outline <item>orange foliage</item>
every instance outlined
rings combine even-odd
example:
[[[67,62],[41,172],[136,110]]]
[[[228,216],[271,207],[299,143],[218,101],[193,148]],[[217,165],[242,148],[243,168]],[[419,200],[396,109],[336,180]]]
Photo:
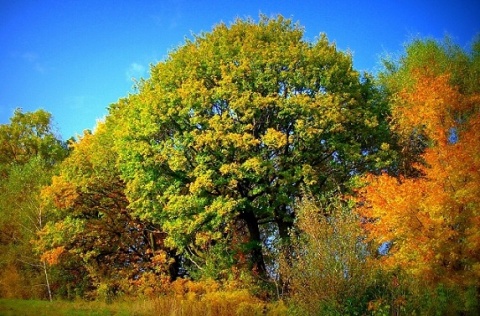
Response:
[[[65,247],[64,246],[60,246],[45,252],[46,253],[43,253],[41,257],[41,261],[48,263],[50,265],[54,265],[58,264],[59,260],[59,257],[64,253],[65,249]]]
[[[448,133],[450,128],[456,125],[455,119],[456,114],[460,111],[464,111],[469,103],[465,97],[459,93],[457,89],[449,84],[450,76],[446,74],[437,76],[414,71],[412,75],[415,81],[415,85],[413,89],[404,89],[399,96],[402,101],[402,106],[398,106],[394,108],[393,114],[397,122],[397,128],[400,132],[411,133],[413,129],[421,129],[429,139],[438,144],[446,145],[448,138]]]
[[[66,209],[74,205],[75,201],[78,197],[78,193],[74,185],[70,182],[64,178],[59,176],[54,176],[52,179],[52,185],[45,187],[42,191],[42,196],[44,200],[51,199],[53,204],[55,208]]]
[[[411,91],[404,90],[400,95],[402,105],[395,108],[394,115],[397,120],[397,130],[407,133],[420,128],[432,143],[422,156],[426,164],[417,166],[424,175],[419,178],[392,177],[386,174],[379,176],[368,175],[365,179],[368,185],[360,191],[361,203],[358,211],[365,219],[364,227],[372,240],[380,244],[384,242],[392,242],[392,246],[387,255],[380,257],[385,267],[399,267],[434,284],[439,282],[452,283],[465,286],[480,284],[480,171],[480,131],[479,95],[465,96],[449,84],[449,77],[445,75],[438,76],[422,75],[415,73],[414,76],[416,83]]]

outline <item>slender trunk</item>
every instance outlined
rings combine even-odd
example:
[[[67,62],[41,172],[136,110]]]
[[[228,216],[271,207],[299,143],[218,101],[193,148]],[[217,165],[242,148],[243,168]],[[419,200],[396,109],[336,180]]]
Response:
[[[283,254],[286,260],[286,262],[290,267],[291,265],[291,257],[292,249],[290,239],[290,229],[292,228],[293,224],[289,222],[287,222],[281,219],[277,218],[276,222],[280,239],[280,249],[279,249]]]
[[[45,260],[42,260],[42,264],[44,272],[46,283],[47,290],[49,299],[49,301],[52,301],[52,295],[49,280],[48,274],[47,267]],[[38,209],[38,225],[39,225],[37,229],[39,231],[43,228],[42,213],[42,209],[40,206]]]
[[[252,211],[245,211],[241,217],[246,222],[249,233],[250,241],[251,244],[250,253],[252,265],[252,269],[257,272],[260,276],[265,277],[266,275],[266,268],[264,259],[262,251],[262,244],[259,227],[258,220]]]
[[[283,243],[288,243],[290,230],[293,226],[294,220],[294,212],[288,210],[288,207],[285,205],[281,205],[276,209],[274,213],[275,217],[275,221],[277,225],[278,229],[279,235]]]
[[[46,263],[45,261],[42,261],[43,265],[43,268],[45,276],[47,291],[48,291],[49,301],[52,301],[52,295],[49,281],[47,268]]]

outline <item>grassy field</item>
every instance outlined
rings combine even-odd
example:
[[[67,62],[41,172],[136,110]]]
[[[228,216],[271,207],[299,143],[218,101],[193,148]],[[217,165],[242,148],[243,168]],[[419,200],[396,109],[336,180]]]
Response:
[[[101,302],[93,302],[77,301],[73,302],[61,301],[20,300],[10,299],[0,299],[0,316],[61,316],[65,315],[80,316],[101,316],[105,315],[125,316],[130,315],[141,316],[146,315],[189,316],[199,315],[216,316],[243,315],[247,316],[256,315],[286,315],[287,309],[283,304],[252,304],[248,302],[231,301],[227,298],[224,300],[201,300],[179,299],[167,296],[165,297],[152,300],[119,301],[112,304],[108,304]]]
[[[135,304],[124,302],[120,302],[113,304],[109,304],[98,302],[76,302],[56,301],[52,302],[36,300],[18,300],[0,299],[0,316],[17,316],[21,315],[30,316],[61,316],[65,315],[80,316],[84,316],[123,315],[150,315],[155,312],[153,303],[149,303],[135,302]]]

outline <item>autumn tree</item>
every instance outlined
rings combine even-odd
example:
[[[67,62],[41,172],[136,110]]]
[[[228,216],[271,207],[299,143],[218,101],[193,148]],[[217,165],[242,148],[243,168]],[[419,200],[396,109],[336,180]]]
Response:
[[[159,224],[167,234],[166,243],[193,260],[199,260],[207,248],[231,238],[233,230],[246,231],[247,239],[244,249],[255,271],[263,275],[266,270],[262,249],[262,241],[268,229],[285,241],[296,216],[293,205],[304,187],[317,194],[331,188],[344,188],[346,182],[352,175],[381,166],[388,146],[381,147],[382,140],[388,132],[385,121],[387,110],[370,78],[362,76],[352,68],[351,55],[338,51],[323,34],[313,42],[305,41],[302,27],[280,16],[273,19],[262,17],[258,23],[248,20],[238,20],[230,26],[219,24],[211,32],[195,36],[173,51],[164,61],[152,66],[150,78],[139,83],[138,93],[129,96],[114,112],[124,120],[118,131],[116,144],[122,176],[127,184],[126,192],[131,207],[139,217]]]
[[[113,137],[111,130],[114,123],[109,120],[105,123],[99,123],[93,134],[87,130],[78,141],[72,144],[72,154],[61,164],[59,174],[53,177],[51,185],[45,188],[42,193],[44,200],[43,207],[50,216],[49,221],[39,235],[36,247],[43,259],[57,272],[58,276],[55,286],[55,295],[72,298],[78,295],[86,297],[102,295],[110,300],[118,291],[128,292],[133,281],[140,282],[144,274],[150,273],[159,277],[154,282],[169,281],[177,275],[174,265],[174,261],[167,253],[163,244],[164,234],[153,224],[139,220],[131,214],[124,191],[125,187],[116,168],[116,152],[112,151]]]
[[[60,161],[66,156],[65,145],[55,133],[52,123],[52,118],[51,114],[43,110],[38,110],[34,112],[23,113],[21,109],[16,109],[9,123],[0,125],[0,165],[22,164],[26,163],[33,157],[38,157],[52,164]]]
[[[480,41],[476,41],[471,52],[466,52],[448,42],[444,44],[429,40],[412,42],[407,48],[406,55],[401,59],[396,69],[386,75],[387,83],[392,92],[393,129],[406,146],[421,136],[424,148],[412,167],[419,171],[415,177],[408,173],[395,177],[385,174],[378,176],[369,176],[365,179],[368,184],[361,192],[363,200],[359,212],[365,219],[365,228],[371,239],[378,245],[388,245],[380,259],[386,269],[400,268],[416,279],[433,288],[441,284],[448,287],[457,287],[465,294],[469,288],[473,290],[473,299],[463,305],[454,307],[459,310],[472,308],[472,300],[478,305],[478,286],[480,278],[480,155],[478,150],[480,146],[480,93],[479,89]]]
[[[36,233],[42,229],[45,224],[46,218],[40,207],[40,191],[43,186],[48,184],[51,178],[54,166],[67,155],[66,145],[56,136],[53,126],[51,115],[43,110],[25,113],[20,110],[16,110],[9,123],[0,126],[0,293],[1,297],[29,298],[34,297],[49,297],[49,280],[47,268],[32,250],[30,241],[36,238]]]

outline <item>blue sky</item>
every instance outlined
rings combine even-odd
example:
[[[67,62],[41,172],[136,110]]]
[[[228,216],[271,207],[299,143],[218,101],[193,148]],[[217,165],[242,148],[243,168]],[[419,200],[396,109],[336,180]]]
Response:
[[[132,78],[148,77],[149,65],[164,59],[169,51],[183,43],[185,37],[211,30],[214,25],[220,22],[231,23],[238,17],[242,18],[251,17],[257,20],[260,13],[272,16],[279,14],[299,22],[305,29],[306,40],[314,40],[322,31],[342,50],[350,50],[353,55],[355,69],[376,72],[379,68],[380,57],[388,53],[397,54],[402,51],[403,44],[414,37],[431,37],[441,39],[448,33],[458,44],[468,49],[473,37],[480,32],[480,5],[478,0],[425,1],[394,0],[340,1],[247,0],[237,1],[201,1],[173,0],[140,1],[104,0],[100,1],[0,0],[0,124],[6,124],[16,108],[31,111],[42,108],[53,114],[55,123],[63,139],[67,139],[95,126],[97,120],[107,114],[107,107],[132,91],[133,83]]]

